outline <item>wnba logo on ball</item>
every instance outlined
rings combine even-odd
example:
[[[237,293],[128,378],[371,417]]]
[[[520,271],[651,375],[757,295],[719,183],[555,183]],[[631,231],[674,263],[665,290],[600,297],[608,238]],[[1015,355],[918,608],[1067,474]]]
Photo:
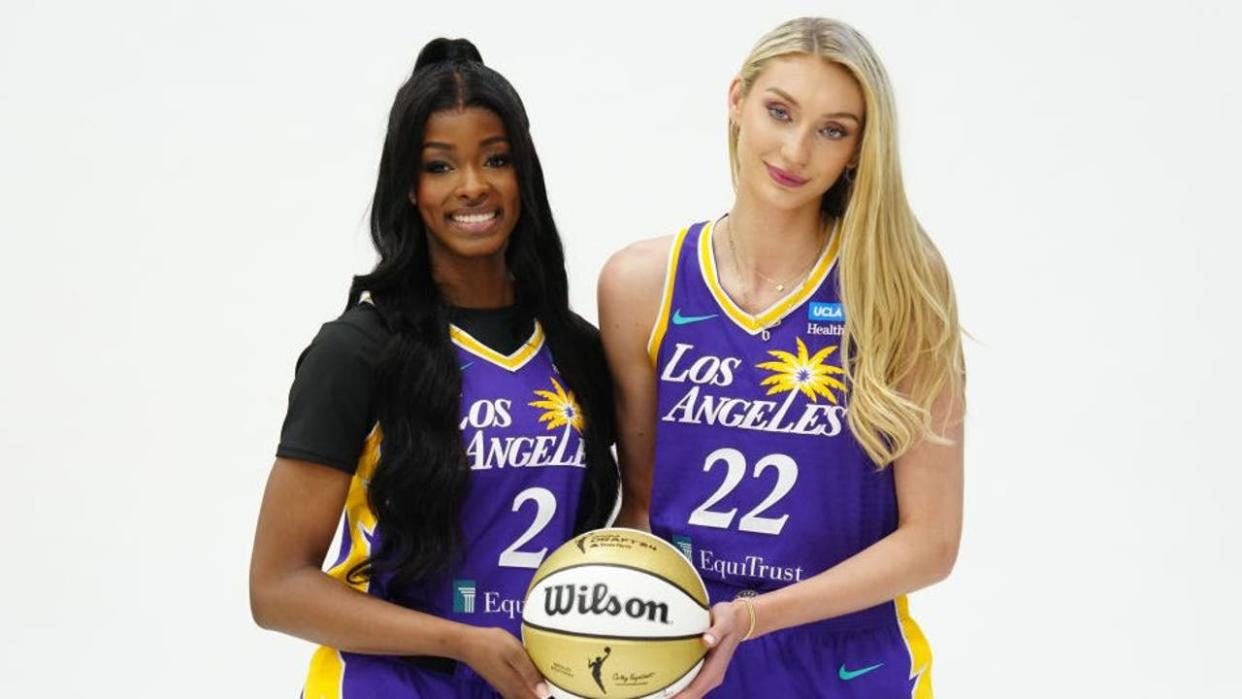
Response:
[[[545,588],[545,611],[549,617],[572,613],[576,610],[577,614],[584,614],[618,616],[624,612],[628,616],[635,619],[645,618],[650,621],[656,621],[658,616],[660,623],[668,624],[669,604],[633,597],[623,602],[616,596],[610,594],[607,584],[599,583],[590,588],[585,585],[575,586],[571,584],[553,585]],[[591,593],[588,599],[588,588]]]

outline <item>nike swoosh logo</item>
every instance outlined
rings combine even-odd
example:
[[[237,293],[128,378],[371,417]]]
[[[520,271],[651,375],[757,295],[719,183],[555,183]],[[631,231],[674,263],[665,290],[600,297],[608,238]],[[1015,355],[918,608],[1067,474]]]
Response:
[[[878,664],[852,671],[848,671],[845,667],[844,664],[839,667],[839,677],[841,680],[848,681],[875,670],[882,667],[883,663]]]
[[[679,326],[707,320],[717,317],[718,314],[714,314],[697,316],[682,316],[679,308],[674,311],[672,319],[673,324]]]

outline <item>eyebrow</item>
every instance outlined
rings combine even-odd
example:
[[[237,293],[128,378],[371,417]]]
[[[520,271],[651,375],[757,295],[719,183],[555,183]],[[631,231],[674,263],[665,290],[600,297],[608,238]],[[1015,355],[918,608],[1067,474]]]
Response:
[[[455,146],[447,143],[431,141],[428,141],[423,144],[423,149],[435,149],[452,151],[455,150]],[[498,135],[487,138],[480,142],[480,147],[486,147],[500,143],[508,143],[508,139],[506,136]]]
[[[767,91],[775,94],[787,101],[796,107],[800,106],[794,98],[786,92],[776,87],[768,87]],[[822,115],[827,118],[848,118],[860,124],[862,123],[860,118],[853,114],[848,112],[836,112]]]

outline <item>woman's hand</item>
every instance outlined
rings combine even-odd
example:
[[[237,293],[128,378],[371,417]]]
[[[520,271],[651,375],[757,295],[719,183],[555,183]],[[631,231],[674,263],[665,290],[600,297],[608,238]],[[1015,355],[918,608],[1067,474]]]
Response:
[[[485,628],[480,627],[470,631],[464,640],[460,659],[468,665],[506,699],[545,699],[551,696],[550,691],[522,645],[513,635],[500,628]]]
[[[711,625],[703,636],[703,641],[709,648],[703,667],[692,683],[676,695],[673,699],[698,699],[722,683],[728,666],[737,647],[749,629],[750,617],[744,603],[736,601],[716,603],[711,610]]]

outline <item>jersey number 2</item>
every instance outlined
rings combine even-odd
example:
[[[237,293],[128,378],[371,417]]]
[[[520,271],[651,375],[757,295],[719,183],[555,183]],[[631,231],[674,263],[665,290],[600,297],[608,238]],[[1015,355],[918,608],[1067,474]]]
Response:
[[[792,458],[783,454],[771,454],[761,458],[755,465],[752,477],[757,478],[769,467],[777,468],[777,481],[773,489],[764,500],[742,517],[737,528],[742,531],[772,535],[779,535],[788,519],[788,514],[777,517],[765,517],[760,515],[787,495],[794,486],[798,476],[798,465]],[[709,454],[704,464],[704,472],[710,471],[715,464],[723,462],[727,467],[724,482],[711,496],[692,512],[688,520],[689,524],[724,529],[730,526],[737,511],[737,507],[724,511],[717,511],[710,508],[731,493],[743,481],[747,468],[745,456],[738,450],[731,448],[720,448]]]
[[[536,505],[535,519],[524,533],[499,555],[498,566],[537,569],[547,552],[547,547],[534,551],[521,551],[517,549],[539,534],[553,518],[557,507],[556,499],[552,491],[539,487],[530,487],[518,493],[513,502],[512,511],[517,513],[525,502],[533,500]]]

